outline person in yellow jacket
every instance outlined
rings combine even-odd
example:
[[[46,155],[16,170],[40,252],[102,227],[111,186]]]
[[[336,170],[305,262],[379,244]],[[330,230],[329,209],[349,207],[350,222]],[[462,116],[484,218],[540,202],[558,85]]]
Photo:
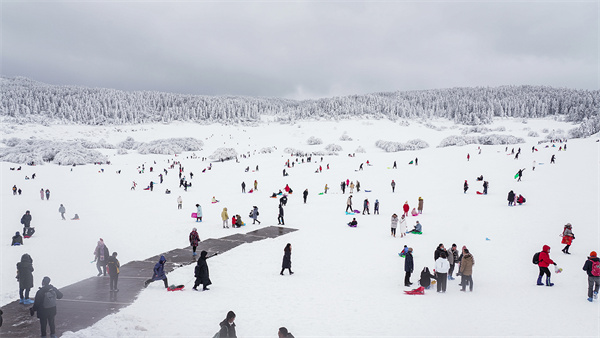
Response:
[[[221,212],[221,217],[223,221],[223,228],[229,228],[229,217],[227,212],[227,208],[225,207],[224,206],[222,213]]]

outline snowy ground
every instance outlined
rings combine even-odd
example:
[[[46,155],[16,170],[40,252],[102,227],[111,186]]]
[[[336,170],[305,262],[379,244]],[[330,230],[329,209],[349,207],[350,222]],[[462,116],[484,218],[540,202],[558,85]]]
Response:
[[[275,337],[278,327],[285,326],[298,337],[485,336],[600,336],[599,302],[587,303],[587,276],[581,269],[590,250],[599,251],[599,151],[597,138],[569,140],[567,152],[541,146],[532,154],[531,147],[544,137],[543,128],[568,130],[574,126],[552,120],[529,120],[527,124],[514,120],[498,120],[491,128],[505,126],[504,134],[525,138],[518,161],[502,145],[482,146],[480,155],[476,146],[435,148],[445,136],[460,135],[460,129],[447,121],[432,121],[434,125],[448,127],[440,132],[413,121],[409,127],[383,120],[328,122],[302,122],[295,125],[266,124],[254,127],[184,124],[108,127],[64,126],[14,126],[13,136],[64,140],[82,138],[116,144],[131,135],[137,141],[189,136],[204,140],[205,148],[192,160],[190,152],[178,156],[126,154],[116,156],[116,150],[105,150],[113,165],[64,167],[54,165],[24,166],[22,171],[10,171],[11,163],[1,163],[1,305],[18,299],[18,286],[14,278],[15,265],[25,251],[33,256],[36,288],[46,274],[58,288],[97,274],[92,253],[100,236],[111,251],[117,251],[122,264],[188,245],[187,235],[196,226],[202,239],[258,229],[251,224],[241,229],[222,229],[220,215],[222,208],[227,207],[230,215],[238,213],[247,221],[250,207],[258,205],[263,226],[276,225],[278,201],[268,196],[288,184],[295,190],[285,210],[286,226],[300,230],[275,239],[246,244],[209,260],[212,288],[206,292],[192,292],[193,266],[181,267],[168,275],[170,283],[186,283],[186,292],[165,292],[160,282],[143,291],[133,305],[77,333],[62,333],[67,337],[186,336],[211,337],[228,310],[235,311],[239,337]],[[429,290],[424,297],[403,295],[404,260],[397,255],[405,244],[414,248],[415,271],[411,280],[416,285],[422,267],[434,268],[433,253],[438,244],[467,246],[475,257],[473,293],[459,293],[458,280],[450,281],[445,295]],[[424,200],[424,215],[407,219],[410,227],[418,218],[425,228],[422,236],[390,237],[390,214],[399,213],[405,200],[414,208],[420,195]],[[354,208],[362,210],[363,199],[380,200],[380,215],[357,215],[358,228],[344,225],[352,218],[344,213],[347,194],[342,195],[338,184],[344,179],[359,180],[364,191],[354,194]],[[553,275],[554,288],[535,286],[538,270],[530,258],[545,244],[552,246],[551,256],[565,271]],[[283,163],[294,158],[282,152],[287,147],[308,151],[321,150],[331,142],[344,147],[339,156],[316,157],[317,163],[299,163],[282,178]],[[177,170],[172,170],[152,192],[141,190],[168,166],[167,159],[182,161],[186,173],[194,172],[193,187],[186,192],[178,188]],[[386,153],[373,145],[378,139],[402,142],[417,138],[427,141],[430,147],[421,151]],[[30,210],[37,233],[21,247],[9,247],[11,236],[22,228],[18,221],[25,210]],[[213,164],[213,170],[201,173],[210,163],[199,158],[209,156],[217,147],[232,147],[250,158]],[[566,222],[572,223],[576,237],[569,257],[561,253],[560,234]],[[279,276],[284,245],[293,244],[292,260],[293,276]],[[509,208],[505,197],[510,189],[527,197],[526,205]],[[189,217],[197,202],[203,205],[204,222],[198,225]],[[474,179],[481,174],[491,184],[487,197],[474,193],[483,187]],[[254,194],[240,194],[242,180],[250,187],[255,178],[260,186]],[[58,209],[62,202],[70,219],[77,212],[81,221],[61,221]],[[313,135],[324,140],[322,145],[306,145],[306,140]],[[40,188],[51,189],[50,201],[39,199]],[[513,176],[519,168],[526,168],[522,182],[517,183]],[[272,154],[258,154],[260,148],[277,146]],[[24,191],[22,196],[11,196],[14,183]],[[308,187],[308,204],[302,204],[301,192]],[[182,195],[184,210],[177,210],[176,197]],[[471,184],[467,195],[461,190],[465,179]],[[318,195],[327,183],[331,189],[327,195]],[[353,141],[338,141],[345,131]],[[259,171],[244,172],[244,168],[259,165]],[[391,193],[390,180],[397,181],[396,193]],[[139,174],[136,168],[145,163],[145,174]],[[367,151],[349,157],[360,146]],[[419,166],[406,164],[418,156]],[[527,137],[529,131],[537,131],[540,137]],[[557,155],[556,164],[549,164],[552,153]],[[388,169],[396,159],[399,169]],[[129,190],[134,179],[139,189]],[[35,172],[36,180],[23,180]],[[166,187],[174,192],[170,195],[163,194]],[[210,204],[213,195],[221,202]],[[532,160],[539,162],[532,172]],[[324,172],[314,173],[320,164]],[[364,162],[364,171],[355,171]]]

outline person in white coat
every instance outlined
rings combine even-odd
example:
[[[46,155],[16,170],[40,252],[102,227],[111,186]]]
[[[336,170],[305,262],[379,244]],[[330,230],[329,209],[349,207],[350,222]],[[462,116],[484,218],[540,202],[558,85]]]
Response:
[[[437,292],[446,292],[447,279],[447,275],[450,265],[447,259],[447,253],[445,252],[441,252],[440,256],[435,262],[435,273],[437,281]]]
[[[182,197],[180,196],[179,195],[177,199],[178,209],[182,209]]]
[[[406,220],[404,215],[402,215],[399,222],[401,238],[405,236],[406,234],[407,229]]]
[[[394,237],[396,237],[396,230],[398,223],[399,220],[397,214],[394,213],[391,218],[391,235]]]

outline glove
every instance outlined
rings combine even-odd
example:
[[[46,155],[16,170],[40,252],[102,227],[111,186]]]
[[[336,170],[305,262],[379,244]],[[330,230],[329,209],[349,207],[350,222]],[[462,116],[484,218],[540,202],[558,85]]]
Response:
[[[556,263],[552,263],[556,266],[558,264]]]
[[[33,308],[33,307],[29,309],[30,315],[31,316],[33,316],[35,312]]]

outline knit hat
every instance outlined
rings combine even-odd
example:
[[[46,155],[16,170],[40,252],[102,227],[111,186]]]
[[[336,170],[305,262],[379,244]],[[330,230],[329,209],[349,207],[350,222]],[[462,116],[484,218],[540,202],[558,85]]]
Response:
[[[592,257],[597,257],[597,253],[595,251],[591,251],[589,256]]]
[[[49,285],[51,280],[50,279],[49,277],[45,276],[42,281],[42,286],[44,286]]]

